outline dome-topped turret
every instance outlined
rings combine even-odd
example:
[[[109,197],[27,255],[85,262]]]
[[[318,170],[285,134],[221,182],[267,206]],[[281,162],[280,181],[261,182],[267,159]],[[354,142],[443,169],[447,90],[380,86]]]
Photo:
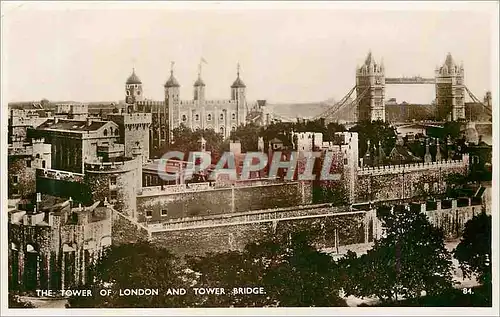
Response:
[[[194,87],[205,86],[205,84],[201,78],[200,75],[194,84]]]
[[[174,76],[173,73],[173,71],[171,71],[171,74],[169,78],[165,84],[164,86],[167,88],[172,87],[180,87],[179,83],[178,82]]]
[[[135,69],[133,69],[133,72],[128,79],[127,78],[126,84],[142,84],[141,80],[139,78],[135,73]]]
[[[246,86],[240,78],[240,67],[238,63],[237,70],[237,78],[233,83],[231,86],[231,88],[246,88]]]

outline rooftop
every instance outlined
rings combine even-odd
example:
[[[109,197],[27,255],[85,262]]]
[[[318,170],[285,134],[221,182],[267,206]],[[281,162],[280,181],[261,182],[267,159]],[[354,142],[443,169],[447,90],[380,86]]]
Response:
[[[48,120],[37,128],[37,130],[64,130],[78,132],[92,131],[96,131],[108,123],[107,121],[91,121],[90,125],[86,121],[78,120],[52,119]]]

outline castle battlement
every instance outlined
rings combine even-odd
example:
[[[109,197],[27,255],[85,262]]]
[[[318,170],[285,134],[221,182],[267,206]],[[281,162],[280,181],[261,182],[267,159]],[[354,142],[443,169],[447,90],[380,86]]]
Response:
[[[84,177],[84,174],[76,173],[65,171],[52,169],[48,169],[38,168],[36,171],[36,178],[40,177],[49,179],[62,180],[73,182],[82,182]]]
[[[222,106],[235,105],[237,104],[236,100],[231,100],[227,99],[229,100],[205,100],[200,103],[199,101],[191,100],[181,100],[180,103],[181,106],[198,106],[196,105],[205,106],[218,106],[218,105]]]
[[[142,187],[142,191],[140,196],[151,196],[171,194],[193,192],[197,192],[215,190],[222,190],[230,188],[241,188],[265,186],[282,185],[288,184],[291,182],[279,182],[274,179],[269,179],[256,179],[241,181],[233,181],[235,182],[230,184],[211,182],[207,182],[184,184],[170,185],[160,186]]]
[[[138,166],[136,159],[131,158],[127,158],[122,161],[106,162],[93,161],[89,161],[85,162],[85,172],[98,173],[108,173],[125,172],[130,171],[137,168]]]
[[[406,172],[418,171],[430,169],[448,168],[455,167],[463,167],[467,166],[468,162],[465,158],[462,160],[451,160],[438,162],[418,163],[410,164],[392,165],[388,165],[372,167],[363,167],[358,170],[358,175],[368,175],[372,174],[376,175],[385,174],[396,174]]]
[[[109,114],[108,113],[108,118],[117,123],[122,124],[151,124],[152,120],[152,116],[151,113],[147,113],[135,112],[133,113]]]

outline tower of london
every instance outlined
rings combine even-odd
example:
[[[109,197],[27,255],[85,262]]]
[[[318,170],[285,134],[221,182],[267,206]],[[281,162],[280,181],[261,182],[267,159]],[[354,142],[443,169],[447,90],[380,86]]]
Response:
[[[240,76],[240,68],[238,64],[236,78],[230,87],[230,97],[227,99],[207,100],[205,92],[207,87],[201,76],[201,65],[198,72],[198,76],[193,85],[193,95],[191,99],[181,99],[180,92],[181,86],[175,77],[173,67],[171,68],[170,75],[164,86],[165,100],[161,101],[145,100],[142,94],[143,84],[134,71],[126,83],[126,100],[127,108],[133,111],[152,113],[152,121],[150,133],[150,149],[161,148],[172,141],[172,131],[182,125],[193,130],[199,130],[211,129],[227,138],[239,126],[245,124],[247,115],[246,86]]]

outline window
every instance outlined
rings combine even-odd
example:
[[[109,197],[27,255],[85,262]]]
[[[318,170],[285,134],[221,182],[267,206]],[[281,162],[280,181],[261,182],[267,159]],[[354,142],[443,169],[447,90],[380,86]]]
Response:
[[[236,127],[233,126],[232,129],[233,132],[236,131]]]
[[[110,127],[110,135],[113,135],[113,129],[114,128]]]
[[[208,114],[207,117],[207,121],[211,121],[212,119],[212,118],[211,114]]]
[[[236,120],[236,114],[234,113],[232,113],[232,120]]]
[[[220,120],[224,120],[224,115],[222,112],[220,115]]]
[[[110,192],[110,200],[112,201],[116,201],[117,199],[117,192],[118,191],[114,190]]]
[[[117,181],[117,177],[115,176],[111,176],[110,179],[110,185],[116,185]]]
[[[13,183],[16,184],[17,184],[19,180],[19,176],[17,175],[13,175],[12,180]]]
[[[344,165],[347,165],[348,163],[348,162],[347,158],[344,158]]]
[[[119,136],[119,131],[117,128],[114,133],[116,135],[114,136]]]
[[[126,92],[127,97],[128,96],[130,96],[130,91],[128,89]]]
[[[166,209],[162,209],[161,211],[161,215],[163,216],[167,216],[167,210]]]
[[[35,158],[36,156],[36,159],[39,159],[40,158],[40,154],[36,154]]]
[[[152,216],[152,211],[151,210],[147,210],[146,212],[146,216],[147,218],[151,218]]]
[[[108,133],[107,129],[104,129],[103,135],[106,136],[108,135]]]
[[[142,94],[141,93],[139,90],[137,93],[138,96]]]
[[[31,160],[27,160],[26,163],[26,165],[29,169],[31,166]]]
[[[42,168],[45,168],[46,167],[46,163],[44,159],[42,162]]]
[[[199,114],[196,114],[195,116],[195,120],[198,121],[199,121]]]
[[[224,127],[220,127],[220,133],[223,134],[224,134]]]
[[[182,121],[187,121],[187,119],[186,115],[182,115]]]
[[[12,195],[18,195],[19,193],[19,192],[17,188],[13,188],[11,191]]]

